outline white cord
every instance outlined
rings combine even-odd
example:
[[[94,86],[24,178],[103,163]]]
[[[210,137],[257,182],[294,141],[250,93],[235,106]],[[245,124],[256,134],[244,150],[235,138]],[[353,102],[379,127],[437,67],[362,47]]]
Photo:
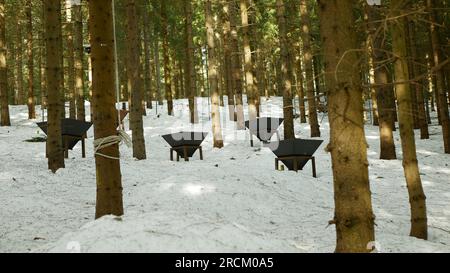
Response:
[[[99,150],[101,150],[114,145],[118,144],[120,145],[124,143],[126,144],[126,146],[130,148],[132,144],[132,140],[128,134],[124,131],[120,129],[118,131],[118,135],[105,137],[106,138],[101,138],[94,140],[94,149],[95,155],[101,156],[110,159],[116,160],[120,160],[120,158],[106,155],[99,152]]]
[[[114,36],[114,46],[115,68],[115,83],[117,106],[116,104],[118,115],[118,122],[119,126],[118,135],[109,136],[104,138],[101,138],[94,140],[94,147],[95,155],[102,156],[102,157],[114,160],[120,160],[120,158],[106,155],[98,152],[101,150],[114,145],[125,143],[128,148],[131,148],[132,144],[132,139],[125,131],[121,129],[120,108],[120,99],[119,101],[120,93],[119,81],[118,64],[117,44],[116,29],[115,6],[115,0],[113,0],[112,3],[113,28]]]

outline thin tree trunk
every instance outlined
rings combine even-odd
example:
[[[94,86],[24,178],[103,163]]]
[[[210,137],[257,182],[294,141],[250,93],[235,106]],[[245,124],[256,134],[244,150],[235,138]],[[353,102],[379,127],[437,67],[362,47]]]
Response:
[[[115,72],[114,44],[115,44],[113,31],[112,4],[111,0],[103,1],[88,1],[90,14],[89,27],[91,39],[91,48],[93,79],[92,85],[93,91],[92,101],[93,107],[94,136],[97,141],[103,138],[117,135],[118,122],[117,117],[115,87]],[[97,195],[96,210],[96,219],[107,215],[113,215],[120,216],[124,214],[122,195],[122,183],[120,163],[119,157],[119,147],[117,143],[98,152],[106,156],[97,154],[95,158],[96,164]]]
[[[311,43],[311,31],[310,18],[309,13],[308,4],[306,0],[300,0],[300,12],[302,24],[301,29],[301,34],[303,45],[303,54],[305,69],[306,92],[308,103],[308,116],[311,129],[311,137],[321,137],[320,127],[318,121],[316,102],[314,91],[314,84],[313,61],[313,55]]]
[[[137,19],[138,17],[136,0],[127,0],[126,4],[127,14],[127,63],[128,85],[128,89],[130,92],[131,97],[130,114],[130,129],[132,130],[133,150],[133,157],[139,160],[143,160],[146,159],[145,139],[143,129],[142,106],[142,82],[140,70],[141,70],[140,59],[140,33]]]
[[[212,128],[213,134],[214,148],[223,148],[224,145],[223,140],[221,125],[220,114],[220,101],[218,89],[218,79],[217,66],[218,62],[216,57],[214,35],[214,21],[212,11],[212,7],[211,0],[207,0],[205,4],[206,29],[207,31],[208,55],[209,62],[208,69],[210,86],[211,90],[212,110]]]
[[[45,11],[46,39],[46,47],[47,57],[46,62],[47,66],[46,69],[48,92],[48,121],[47,144],[48,166],[51,171],[55,173],[61,168],[65,168],[64,157],[64,153],[62,140],[61,117],[60,113],[61,109],[60,103],[61,103],[59,90],[61,83],[61,65],[60,61],[62,53],[60,45],[62,39],[60,30],[61,28],[61,0],[48,0],[44,1],[46,13]]]
[[[150,22],[148,14],[147,5],[147,0],[143,4],[144,9],[142,14],[144,23],[143,27],[144,39],[144,62],[145,70],[144,68],[146,86],[145,90],[146,98],[146,109],[153,109],[153,104],[152,79],[153,81],[152,74],[152,65],[151,67],[152,54],[150,36]]]
[[[242,25],[242,36],[244,55],[244,65],[246,84],[247,95],[249,111],[249,120],[253,120],[257,118],[257,101],[256,97],[258,93],[257,87],[254,82],[252,55],[250,44],[249,30],[250,30],[249,24],[248,13],[248,5],[247,0],[240,0],[240,6]]]
[[[417,81],[412,83],[412,87],[415,91],[411,93],[416,94],[417,108],[417,120],[421,133],[421,139],[429,139],[429,135],[428,124],[425,110],[426,111],[424,103],[424,92],[422,86],[422,81]],[[415,22],[409,19],[409,34],[411,50],[412,65],[411,66],[412,70],[412,74],[415,77],[420,76],[421,72],[420,66],[418,65],[419,61],[417,51],[416,31]]]
[[[369,180],[367,152],[367,143],[365,138],[363,114],[363,105],[361,101],[363,89],[359,75],[359,67],[358,63],[359,57],[355,52],[351,52],[344,56],[345,52],[349,51],[358,47],[356,33],[353,29],[355,20],[353,14],[354,0],[329,1],[325,0],[318,0],[323,51],[325,60],[326,83],[328,98],[328,107],[330,123],[330,142],[327,149],[331,153],[334,182],[335,210],[335,219],[331,222],[336,225],[337,244],[335,252],[368,252],[372,250],[367,246],[375,240],[374,227],[374,218],[371,201],[371,194]],[[345,61],[338,65],[342,57],[345,57]]]
[[[185,86],[186,90],[185,95],[189,98],[190,121],[193,124],[199,123],[196,95],[197,82],[195,74],[195,63],[194,50],[193,35],[192,22],[193,18],[192,4],[190,0],[184,0],[184,8],[186,19],[185,31],[186,33],[186,42],[185,75]]]
[[[85,97],[84,92],[85,88],[84,71],[84,58],[83,35],[82,9],[81,0],[79,5],[72,6],[73,13],[74,35],[74,55],[75,77],[75,85],[76,107],[76,118],[79,120],[84,121],[86,116],[85,109]]]
[[[245,130],[243,91],[242,81],[243,77],[242,70],[242,62],[240,53],[239,48],[239,40],[238,35],[236,10],[235,9],[234,0],[229,4],[231,35],[232,66],[233,80],[233,88],[235,96],[236,108],[236,112],[237,130]]]
[[[74,46],[74,32],[73,17],[73,13],[72,6],[70,2],[66,2],[66,7],[65,11],[66,17],[66,37],[67,49],[67,62],[68,66],[66,71],[68,76],[67,88],[69,99],[69,117],[72,119],[76,119],[76,104],[75,81],[75,69]]]
[[[438,109],[440,120],[442,127],[444,142],[444,147],[445,153],[450,154],[450,121],[448,105],[447,99],[447,95],[445,89],[445,79],[444,72],[442,68],[441,68],[436,71],[436,86],[435,86],[437,95],[436,98],[438,105]],[[437,24],[435,12],[433,9],[433,0],[427,0],[427,5],[429,16],[429,20],[431,24],[431,33],[432,55],[433,66],[438,67],[443,60],[442,55],[440,47],[440,41],[439,30]]]
[[[294,125],[293,118],[293,109],[294,109],[292,97],[292,70],[288,66],[291,61],[291,57],[289,53],[288,46],[288,36],[286,22],[286,18],[284,2],[283,0],[277,0],[276,5],[280,39],[281,57],[281,74],[283,90],[283,102],[284,124],[284,139],[295,139]]]
[[[223,1],[222,6],[222,10],[223,32],[224,48],[225,84],[226,91],[228,99],[228,106],[229,118],[231,121],[235,121],[235,116],[236,112],[235,107],[235,102],[233,86],[232,56],[231,43],[231,34],[230,11],[230,6],[228,1]]]
[[[393,132],[393,115],[394,109],[390,109],[390,105],[389,100],[393,91],[389,84],[390,82],[390,73],[386,65],[380,65],[388,59],[386,47],[383,36],[378,32],[381,28],[382,22],[382,11],[381,7],[375,6],[367,6],[368,24],[369,40],[372,58],[374,63],[374,69],[373,73],[374,79],[375,89],[377,104],[378,120],[380,136],[380,159],[385,160],[392,160],[397,158]]]
[[[33,30],[32,5],[32,1],[27,1],[26,11],[27,29],[27,46],[28,68],[28,97],[27,101],[28,111],[28,119],[35,119],[36,117],[35,107],[34,88],[34,67],[33,44]]]
[[[161,1],[161,15],[162,25],[163,47],[164,68],[165,88],[165,94],[168,106],[168,115],[173,115],[173,109],[172,86],[172,81],[170,63],[169,43],[168,38],[168,23],[166,1]]]
[[[392,24],[391,34],[393,38],[392,45],[394,55],[397,57],[394,64],[395,77],[397,82],[395,86],[398,101],[399,113],[398,115],[400,127],[400,135],[402,144],[403,156],[403,165],[409,194],[411,209],[411,231],[410,235],[422,239],[427,239],[427,229],[426,198],[422,186],[417,158],[412,115],[412,108],[410,86],[407,82],[409,81],[409,75],[407,59],[407,51],[406,20],[402,18],[406,5],[407,1],[403,0],[391,0],[391,18],[400,18]]]
[[[0,122],[0,126],[11,126],[9,111],[8,81],[7,74],[7,70],[6,53],[7,55],[6,46],[6,38],[5,15],[5,0],[0,0],[0,106],[1,110],[0,114],[1,118]]]
[[[155,63],[156,77],[156,91],[158,103],[158,105],[163,105],[163,101],[161,93],[161,78],[160,67],[159,48],[159,43],[158,39],[155,39],[154,44]]]

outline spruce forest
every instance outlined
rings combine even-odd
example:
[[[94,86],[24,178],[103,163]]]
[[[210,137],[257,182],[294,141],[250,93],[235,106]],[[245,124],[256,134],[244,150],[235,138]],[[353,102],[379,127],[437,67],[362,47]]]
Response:
[[[385,253],[450,252],[450,0],[57,0],[0,0],[0,252],[39,253],[96,252],[199,253]]]

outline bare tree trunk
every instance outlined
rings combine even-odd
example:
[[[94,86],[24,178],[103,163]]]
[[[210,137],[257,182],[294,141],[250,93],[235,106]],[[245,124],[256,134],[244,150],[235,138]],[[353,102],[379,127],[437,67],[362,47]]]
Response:
[[[186,95],[189,99],[190,121],[193,125],[199,122],[196,95],[197,83],[195,69],[195,64],[193,36],[192,22],[193,18],[192,4],[190,0],[184,0],[184,5],[186,20],[185,33],[186,31],[186,39],[185,78]]]
[[[165,94],[168,106],[168,115],[173,115],[173,109],[172,88],[172,83],[170,63],[169,43],[168,38],[168,25],[167,20],[168,22],[167,14],[166,1],[161,1],[161,15],[162,25],[163,47],[164,68],[165,88]]]
[[[386,65],[380,65],[388,59],[385,41],[385,37],[378,32],[382,24],[382,11],[380,7],[376,6],[367,6],[368,24],[369,40],[373,62],[377,64],[373,72],[377,104],[378,120],[380,135],[380,159],[387,160],[392,160],[397,158],[393,132],[393,113],[396,109],[390,109],[390,105],[389,101],[393,93],[393,91],[389,84],[390,82],[390,73]]]
[[[79,120],[84,121],[86,116],[85,109],[85,97],[84,92],[85,88],[84,71],[84,60],[83,33],[83,29],[82,14],[81,5],[72,6],[73,13],[74,35],[74,50],[75,80],[76,111],[76,118]]]
[[[256,97],[258,93],[257,87],[254,83],[253,67],[252,58],[252,53],[250,45],[249,28],[248,9],[248,5],[247,0],[240,0],[240,6],[242,25],[242,37],[244,53],[244,65],[246,84],[249,112],[249,120],[253,120],[257,118],[257,101]]]
[[[442,68],[441,68],[436,71],[436,85],[438,109],[440,120],[442,127],[444,142],[444,147],[445,153],[450,154],[450,121],[448,105],[447,99],[447,95],[445,89],[445,79],[444,72]],[[429,20],[431,24],[431,33],[432,55],[433,66],[438,67],[443,60],[442,55],[440,51],[440,38],[439,33],[437,28],[437,24],[435,12],[433,9],[433,1],[427,0],[427,5],[429,16]]]
[[[231,44],[232,58],[233,88],[235,96],[236,106],[236,112],[237,130],[245,130],[245,125],[243,93],[242,81],[243,77],[242,70],[242,62],[240,53],[239,48],[239,42],[237,24],[237,19],[235,7],[235,1],[233,0],[229,5],[230,18],[231,30]]]
[[[398,101],[399,113],[398,115],[400,127],[400,135],[402,144],[403,156],[403,165],[409,194],[411,209],[411,234],[409,235],[422,239],[427,239],[427,228],[426,199],[422,185],[417,158],[412,115],[412,108],[410,86],[408,83],[409,79],[409,75],[407,59],[407,51],[406,20],[403,18],[405,11],[407,1],[403,0],[392,0],[390,18],[401,18],[393,22],[391,32],[393,39],[393,53],[397,57],[394,64],[396,83],[396,92]]]
[[[68,76],[67,88],[69,99],[69,118],[76,119],[76,110],[75,75],[75,70],[74,47],[74,33],[73,16],[73,12],[71,3],[66,1],[66,6],[65,10],[66,18],[66,24],[65,30],[66,28],[67,57],[67,62],[68,66],[66,71]]]
[[[280,39],[281,57],[281,69],[283,92],[283,102],[284,124],[284,139],[295,139],[294,125],[293,118],[293,109],[294,109],[292,97],[292,73],[291,69],[289,69],[291,58],[288,48],[288,37],[286,22],[286,18],[284,2],[283,0],[277,0],[276,5]]]
[[[5,17],[5,0],[0,0],[0,106],[1,110],[0,114],[1,118],[0,122],[0,126],[11,126],[9,111],[8,80],[7,76],[6,47],[6,40]]]
[[[137,19],[138,18],[136,0],[127,0],[126,6],[127,12],[127,62],[128,88],[131,95],[130,118],[130,128],[133,134],[132,138],[133,142],[133,157],[139,160],[143,160],[146,159],[145,139],[143,129],[142,106],[142,82],[140,70],[141,70],[140,59],[140,34]]]
[[[48,0],[44,2],[45,4],[46,16],[45,20],[46,30],[46,46],[47,58],[46,62],[47,66],[46,70],[48,91],[48,121],[47,144],[48,166],[51,171],[55,173],[61,168],[65,168],[64,157],[64,153],[62,140],[61,117],[60,110],[61,108],[60,103],[61,103],[59,90],[61,82],[61,70],[60,61],[62,53],[60,45],[62,39],[60,30],[61,28],[61,0]]]
[[[421,133],[421,139],[429,139],[429,135],[428,124],[426,115],[426,111],[424,103],[424,93],[422,85],[422,81],[417,81],[412,84],[413,91],[412,96],[416,95],[417,107],[417,120]],[[421,75],[421,70],[419,64],[420,60],[418,59],[417,48],[416,33],[416,29],[415,22],[409,19],[409,35],[411,50],[412,65],[411,66],[412,70],[412,74],[415,77]]]
[[[311,129],[311,137],[321,137],[320,127],[318,121],[316,102],[314,91],[314,84],[313,61],[313,53],[311,43],[311,31],[310,18],[309,13],[308,4],[306,0],[300,0],[300,12],[302,24],[301,29],[301,34],[303,45],[303,53],[305,69],[306,92],[307,96],[308,104],[308,116]]]
[[[233,86],[232,56],[231,35],[230,10],[230,6],[228,1],[223,1],[222,5],[222,11],[224,48],[224,55],[225,77],[225,83],[226,91],[228,98],[228,102],[229,118],[231,121],[235,121],[235,116],[236,112],[235,107],[235,102]]]
[[[35,119],[36,117],[35,109],[34,86],[34,67],[33,44],[33,30],[32,5],[32,1],[27,1],[26,12],[25,10],[26,15],[27,27],[27,46],[28,68],[28,97],[27,101],[28,111],[28,119]]]
[[[212,7],[211,0],[207,0],[205,4],[206,29],[207,31],[208,55],[209,63],[208,67],[209,71],[209,79],[211,91],[212,107],[212,126],[214,146],[216,148],[223,148],[224,145],[223,140],[221,125],[220,114],[220,101],[218,89],[218,84],[217,61],[215,49],[214,28],[214,21],[212,11]]]
[[[143,19],[144,23],[143,27],[144,39],[144,62],[145,70],[144,68],[146,86],[145,90],[146,98],[146,109],[153,109],[153,93],[152,82],[153,78],[152,75],[152,71],[151,60],[153,57],[151,53],[152,52],[151,48],[150,29],[150,22],[148,14],[147,5],[148,1],[144,1],[143,6],[144,10],[143,11]]]
[[[96,140],[111,136],[117,135],[117,129],[118,124],[116,106],[115,108],[116,99],[114,83],[115,79],[114,66],[115,68],[114,47],[113,23],[112,16],[112,0],[106,0],[104,1],[88,1],[90,14],[89,27],[91,39],[92,70],[93,72],[93,93],[92,100],[93,108],[94,136]],[[98,152],[106,156],[96,155],[95,159],[96,163],[97,187],[96,218],[112,214],[118,216],[123,215],[122,187],[120,163],[119,157],[119,147],[117,143],[111,146],[103,149]]]
[[[363,114],[363,105],[361,101],[363,88],[359,74],[358,56],[354,51],[342,56],[347,52],[358,47],[356,34],[353,30],[354,22],[353,8],[355,1],[351,0],[342,0],[336,1],[318,0],[321,32],[325,62],[326,83],[328,98],[328,107],[330,123],[330,142],[327,149],[331,153],[334,182],[335,200],[335,219],[331,222],[336,225],[337,244],[335,252],[368,252],[372,250],[367,246],[375,240],[374,227],[374,218],[371,201],[367,154],[367,143],[365,138]],[[346,59],[338,66],[342,57]]]

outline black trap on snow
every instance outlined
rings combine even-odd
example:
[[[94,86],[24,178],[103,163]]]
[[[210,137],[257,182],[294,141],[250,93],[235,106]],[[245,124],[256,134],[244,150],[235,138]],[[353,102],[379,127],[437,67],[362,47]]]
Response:
[[[253,135],[257,137],[259,140],[265,144],[269,143],[274,134],[278,134],[278,139],[280,139],[278,133],[278,129],[285,120],[282,118],[276,118],[264,117],[262,118],[258,118],[254,120],[250,120],[245,122],[245,127],[250,130],[251,145],[253,148]]]
[[[268,146],[277,157],[275,161],[277,171],[279,168],[279,161],[283,162],[283,163],[289,170],[294,171],[304,170],[303,169],[307,163],[312,160],[313,176],[316,177],[315,159],[314,155],[317,150],[323,142],[323,140],[301,139],[292,139],[276,142],[270,143]]]
[[[73,119],[62,119],[61,122],[62,135],[64,148],[67,158],[68,154],[68,150],[72,150],[77,144],[80,140],[82,143],[82,147],[83,157],[85,157],[85,145],[84,141],[86,133],[90,129],[93,124],[90,122],[81,121]],[[37,124],[42,131],[47,135],[48,127],[48,122],[41,122]]]
[[[179,133],[164,135],[162,136],[165,141],[171,146],[170,153],[170,158],[172,161],[174,160],[173,155],[174,150],[177,154],[177,161],[179,161],[180,157],[184,158],[186,162],[190,160],[188,159],[192,157],[198,149],[200,153],[200,159],[203,160],[203,153],[201,145],[209,133],[201,132],[179,132]]]

